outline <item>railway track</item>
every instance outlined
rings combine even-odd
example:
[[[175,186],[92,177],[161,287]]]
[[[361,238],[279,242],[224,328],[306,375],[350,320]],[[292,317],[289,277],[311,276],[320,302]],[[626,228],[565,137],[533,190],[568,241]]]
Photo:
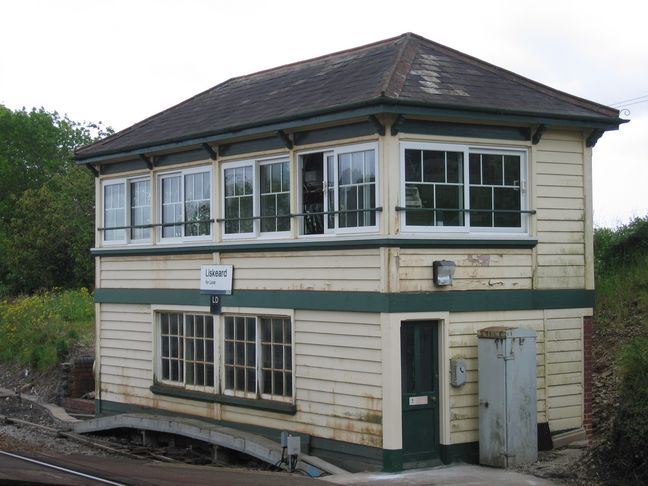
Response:
[[[57,428],[43,425],[17,418],[5,416],[0,416],[0,423],[13,424],[19,426],[25,426],[37,429],[43,432],[57,437],[61,437],[107,452],[134,459],[152,459],[158,461],[173,463],[180,462],[190,462],[189,460],[183,461],[164,455],[151,448],[139,446],[124,446],[123,444],[103,439],[91,438]],[[180,455],[177,450],[175,456]]]
[[[12,478],[6,478],[15,481],[27,481],[31,483],[32,481],[36,484],[65,484],[72,485],[103,484],[117,486],[126,486],[125,483],[116,482],[108,479],[69,468],[63,467],[53,463],[5,451],[0,451],[0,463],[7,467],[13,462],[21,465],[12,469]],[[2,480],[0,472],[0,482]]]

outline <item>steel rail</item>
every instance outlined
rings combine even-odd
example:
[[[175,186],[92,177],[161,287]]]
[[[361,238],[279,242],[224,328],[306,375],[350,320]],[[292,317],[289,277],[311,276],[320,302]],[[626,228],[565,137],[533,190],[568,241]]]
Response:
[[[0,451],[0,454],[5,456],[46,467],[72,475],[81,477],[105,484],[117,486],[127,486],[126,484],[113,481],[81,472],[59,466],[27,457],[4,451]]]

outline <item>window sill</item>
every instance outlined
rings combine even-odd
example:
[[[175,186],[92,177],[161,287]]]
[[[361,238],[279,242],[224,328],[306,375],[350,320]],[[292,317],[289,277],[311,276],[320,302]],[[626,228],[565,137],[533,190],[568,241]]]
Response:
[[[149,388],[152,393],[159,395],[188,399],[205,402],[222,404],[262,410],[290,415],[296,415],[296,405],[289,403],[258,399],[248,399],[229,396],[221,394],[214,394],[179,388],[167,385],[155,384]]]

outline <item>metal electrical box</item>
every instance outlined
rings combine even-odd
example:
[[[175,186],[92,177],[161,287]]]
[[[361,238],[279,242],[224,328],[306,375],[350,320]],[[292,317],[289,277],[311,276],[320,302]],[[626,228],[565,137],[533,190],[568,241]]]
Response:
[[[480,464],[497,467],[508,468],[537,461],[537,413],[536,390],[536,333],[532,330],[508,327],[491,327],[478,331],[479,408],[479,433]]]

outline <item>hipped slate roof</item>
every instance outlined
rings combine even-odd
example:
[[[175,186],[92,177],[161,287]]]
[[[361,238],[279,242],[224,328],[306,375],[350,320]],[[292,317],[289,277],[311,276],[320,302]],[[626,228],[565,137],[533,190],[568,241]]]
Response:
[[[550,117],[565,120],[589,121],[608,124],[615,129],[622,121],[617,110],[558,91],[411,33],[352,49],[228,80],[179,104],[100,141],[79,149],[76,154],[78,160],[130,151],[203,137],[258,126],[371,105],[440,108],[451,110]]]

